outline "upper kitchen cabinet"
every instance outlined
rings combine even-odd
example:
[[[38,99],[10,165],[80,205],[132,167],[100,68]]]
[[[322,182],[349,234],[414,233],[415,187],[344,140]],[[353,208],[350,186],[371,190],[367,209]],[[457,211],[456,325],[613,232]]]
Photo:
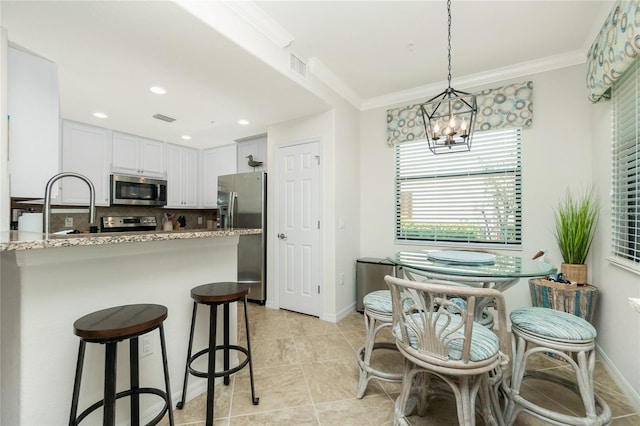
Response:
[[[217,208],[218,176],[236,173],[237,153],[237,144],[233,144],[207,149],[202,152],[202,193],[203,207],[208,208]]]
[[[60,111],[57,67],[55,63],[35,55],[10,47],[7,54],[7,80],[8,86],[7,97],[9,121],[9,154],[10,196],[15,197],[42,198],[49,179],[59,172]],[[58,193],[57,187],[52,190],[52,197],[57,199]]]
[[[267,171],[267,135],[263,135],[237,142],[237,173],[256,171]],[[258,162],[262,162],[262,164],[254,167],[249,164],[250,161]]]
[[[117,132],[113,132],[112,145],[112,171],[115,173],[121,173],[131,175],[136,175],[159,178],[165,178],[165,143],[163,142],[127,134]]]
[[[109,206],[109,176],[111,169],[111,130],[72,121],[64,120],[62,124],[62,171],[78,173],[84,176],[90,180],[95,190],[96,206]],[[78,205],[89,205],[89,190],[84,182],[78,179],[62,178],[61,204]]]
[[[198,172],[198,151],[191,148],[170,144],[166,144],[167,156],[166,168],[167,172],[167,207],[178,208],[198,208],[198,202],[197,195],[198,193],[198,184],[197,180]]]
[[[85,176],[93,183],[95,190],[95,205],[100,206],[109,206],[110,202],[109,193],[110,184],[109,180],[111,161],[111,130],[66,120],[62,124],[63,131],[62,135],[62,171],[78,173]],[[85,182],[76,179],[62,178],[61,203],[71,205],[89,205],[89,192]]]

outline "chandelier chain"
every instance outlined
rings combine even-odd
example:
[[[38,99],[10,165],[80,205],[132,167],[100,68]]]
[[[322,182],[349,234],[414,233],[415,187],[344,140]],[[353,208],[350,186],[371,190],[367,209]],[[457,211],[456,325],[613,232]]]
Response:
[[[420,108],[429,149],[435,154],[450,152],[470,151],[477,110],[477,103],[475,94],[455,90],[451,87],[452,73],[452,53],[451,45],[452,36],[451,29],[452,19],[451,6],[452,0],[446,0],[448,20],[448,44],[447,48],[448,66],[448,86],[446,90],[421,104]]]
[[[448,88],[451,89],[451,0],[447,0],[448,20]]]

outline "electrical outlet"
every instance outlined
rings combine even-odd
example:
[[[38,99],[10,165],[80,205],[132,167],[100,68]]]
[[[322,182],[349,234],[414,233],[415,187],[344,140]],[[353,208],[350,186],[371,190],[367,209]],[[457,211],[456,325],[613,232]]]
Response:
[[[66,217],[65,220],[65,227],[73,227],[73,217]]]
[[[144,335],[141,340],[142,348],[141,353],[141,357],[145,357],[150,355],[153,354],[153,343],[151,338],[152,337],[148,335]]]
[[[203,218],[202,216],[198,216],[197,220],[197,224],[201,225],[202,223],[203,225]]]

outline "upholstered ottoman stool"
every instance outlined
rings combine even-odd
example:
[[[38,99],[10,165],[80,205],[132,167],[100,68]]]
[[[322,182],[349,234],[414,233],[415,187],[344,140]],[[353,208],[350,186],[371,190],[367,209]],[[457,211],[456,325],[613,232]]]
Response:
[[[362,398],[366,390],[369,381],[373,378],[389,382],[402,383],[402,372],[396,373],[386,372],[375,368],[371,366],[371,362],[372,354],[375,349],[385,349],[398,351],[396,345],[390,342],[376,342],[376,335],[383,329],[387,327],[392,327],[392,304],[390,290],[379,290],[366,294],[363,299],[365,327],[366,331],[365,344],[356,351],[356,361],[360,371],[357,393],[357,398]]]
[[[507,396],[504,414],[505,425],[512,425],[520,412],[526,412],[552,424],[577,425],[603,425],[609,423],[611,412],[607,403],[594,393],[593,376],[595,361],[595,338],[597,333],[594,327],[584,319],[565,312],[539,307],[530,307],[513,310],[510,316],[512,327],[512,362],[511,377],[503,381],[503,388]],[[557,383],[576,393],[583,401],[585,412],[584,417],[567,415],[544,408],[523,397],[520,392],[523,381],[528,377]],[[538,352],[549,353],[556,355],[567,362],[575,371],[575,381],[568,380],[543,372],[526,370],[526,365],[530,356]]]

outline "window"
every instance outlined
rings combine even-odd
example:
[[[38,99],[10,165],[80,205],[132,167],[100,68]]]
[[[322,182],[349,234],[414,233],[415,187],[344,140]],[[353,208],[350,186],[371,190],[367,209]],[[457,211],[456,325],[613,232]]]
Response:
[[[614,84],[612,93],[614,116],[614,137],[612,153],[612,253],[614,260],[635,270],[640,271],[640,145],[639,141],[640,133],[639,123],[640,119],[640,61],[636,60],[624,73],[622,77]]]
[[[400,143],[395,146],[395,191],[396,217],[395,236],[397,242],[434,242],[507,245],[518,246],[521,242],[521,129],[508,129],[495,131],[475,132],[471,151],[436,155],[430,151],[426,141],[416,141]]]

